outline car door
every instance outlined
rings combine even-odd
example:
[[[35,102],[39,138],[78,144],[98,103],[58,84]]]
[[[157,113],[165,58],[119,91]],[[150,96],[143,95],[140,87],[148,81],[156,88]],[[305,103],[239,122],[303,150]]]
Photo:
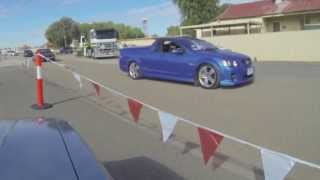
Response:
[[[167,78],[173,76],[177,73],[173,71],[172,72],[172,67],[171,67],[173,62],[170,62],[169,59],[173,59],[174,58],[170,58],[170,46],[172,42],[171,40],[167,39],[162,39],[158,41],[158,42],[154,47],[154,49],[148,54],[147,54],[143,56],[147,59],[143,60],[143,65],[145,68],[145,72],[147,72],[147,76],[148,75],[161,78]],[[148,71],[149,72],[151,73],[149,75]]]
[[[189,78],[190,75],[192,70],[192,60],[188,53],[187,49],[180,43],[176,41],[171,41],[169,47],[166,47],[169,49],[163,49],[161,56],[162,62],[160,67],[162,72],[164,73],[164,75],[171,79],[184,79]]]
[[[141,58],[141,68],[143,72],[144,76],[157,76],[161,73],[157,67],[159,66],[159,61],[161,61],[160,54],[161,56],[161,43],[159,39],[156,43],[152,45],[148,51],[148,53],[141,55],[140,60]]]

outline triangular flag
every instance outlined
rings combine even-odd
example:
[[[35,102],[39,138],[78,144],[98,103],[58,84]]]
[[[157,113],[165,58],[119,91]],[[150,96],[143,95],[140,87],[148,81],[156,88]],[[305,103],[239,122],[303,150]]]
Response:
[[[100,96],[100,86],[97,84],[93,82],[91,82],[94,88],[95,88],[96,94],[98,96]]]
[[[82,88],[82,84],[81,77],[78,73],[74,72],[72,72],[74,77],[79,83],[80,89]]]
[[[177,117],[171,114],[164,112],[158,111],[160,112],[158,112],[161,125],[162,129],[162,136],[163,142],[166,142],[172,134],[177,122]]]
[[[207,164],[207,163],[211,156],[213,156],[213,155],[221,142],[223,140],[223,136],[220,135],[200,127],[199,126],[198,131],[201,143],[201,147],[205,164]]]
[[[262,159],[263,165],[264,170],[265,180],[283,180],[291,170],[295,164],[295,161],[289,158],[289,157],[279,153],[264,149],[262,149],[261,152]]]
[[[131,114],[135,122],[137,123],[139,120],[141,109],[144,106],[141,103],[132,99],[128,99],[128,103]]]

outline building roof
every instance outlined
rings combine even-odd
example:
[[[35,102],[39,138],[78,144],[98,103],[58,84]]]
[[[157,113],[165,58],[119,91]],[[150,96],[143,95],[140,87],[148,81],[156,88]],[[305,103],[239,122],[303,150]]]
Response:
[[[258,1],[247,3],[231,5],[220,15],[216,18],[219,20],[236,19],[243,18],[256,17],[272,15],[281,14],[295,13],[298,12],[311,11],[320,10],[320,0],[283,0],[283,1],[279,3],[275,3],[275,0],[260,0],[262,1]]]
[[[179,28],[184,29],[198,29],[211,27],[214,28],[221,28],[225,27],[240,26],[244,26],[249,24],[252,25],[258,25],[262,23],[258,21],[247,20],[245,19],[240,19],[232,22],[226,21],[215,21],[210,23],[204,24],[194,25],[186,26],[182,26]]]

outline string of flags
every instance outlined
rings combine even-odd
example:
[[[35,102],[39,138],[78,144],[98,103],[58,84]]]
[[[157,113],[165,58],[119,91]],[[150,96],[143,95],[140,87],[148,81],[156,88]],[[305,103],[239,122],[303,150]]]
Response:
[[[94,82],[91,82],[91,83],[93,86],[95,90],[97,96],[100,96],[100,86]]]
[[[175,128],[176,124],[178,120],[179,119],[175,116],[169,113],[164,112],[160,111],[158,113],[160,121],[160,122],[162,129],[162,138],[163,142],[167,142],[167,141],[171,136],[172,135]]]
[[[204,164],[206,165],[211,158],[212,158],[222,142],[224,138],[227,138],[235,141],[239,143],[247,145],[260,150],[264,172],[265,180],[283,180],[289,173],[297,162],[320,170],[320,165],[305,161],[288,155],[273,151],[267,149],[257,145],[248,142],[235,137],[230,136],[225,134],[200,125],[188,120],[175,116],[174,115],[160,110],[150,105],[141,102],[121,93],[96,82],[85,76],[77,73],[63,65],[48,59],[52,63],[64,68],[67,70],[72,72],[74,77],[79,83],[80,88],[82,88],[82,82],[81,78],[88,80],[93,86],[98,97],[99,96],[101,87],[110,91],[127,99],[128,105],[129,110],[135,123],[138,123],[140,119],[140,114],[143,107],[145,106],[158,112],[162,133],[162,141],[167,142],[172,135],[178,122],[184,122],[196,127],[198,133]],[[45,58],[44,56],[41,57]]]
[[[264,149],[262,149],[261,152],[262,159],[265,177],[266,180],[283,180],[295,165],[295,161],[288,157],[279,153],[272,151]]]
[[[133,118],[134,122],[138,123],[140,117],[140,113],[143,106],[141,103],[132,99],[128,99],[128,103],[129,109]]]
[[[78,73],[74,72],[72,72],[73,76],[77,81],[79,84],[80,89],[82,89],[82,85],[83,87],[81,77]]]
[[[215,133],[203,128],[198,128],[199,138],[200,136],[201,147],[203,155],[204,163],[207,164],[207,163],[211,157],[212,157],[219,146],[222,140],[223,140],[223,136],[219,135],[220,134]]]

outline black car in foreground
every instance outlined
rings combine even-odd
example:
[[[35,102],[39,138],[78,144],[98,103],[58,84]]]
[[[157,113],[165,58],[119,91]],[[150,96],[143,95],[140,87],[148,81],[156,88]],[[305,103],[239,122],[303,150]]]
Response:
[[[108,180],[112,179],[110,176],[102,166],[96,159],[86,143],[81,138],[77,132],[72,128],[68,122],[54,119],[36,119],[34,120],[6,120],[0,121],[0,179],[3,180],[64,180]]]
[[[36,52],[36,54],[40,54],[48,59],[52,61],[55,61],[56,60],[55,57],[54,53],[49,49],[38,49]],[[43,61],[47,61],[49,60],[43,59]]]
[[[33,53],[31,50],[24,50],[23,56],[26,57],[33,57],[34,54]]]

